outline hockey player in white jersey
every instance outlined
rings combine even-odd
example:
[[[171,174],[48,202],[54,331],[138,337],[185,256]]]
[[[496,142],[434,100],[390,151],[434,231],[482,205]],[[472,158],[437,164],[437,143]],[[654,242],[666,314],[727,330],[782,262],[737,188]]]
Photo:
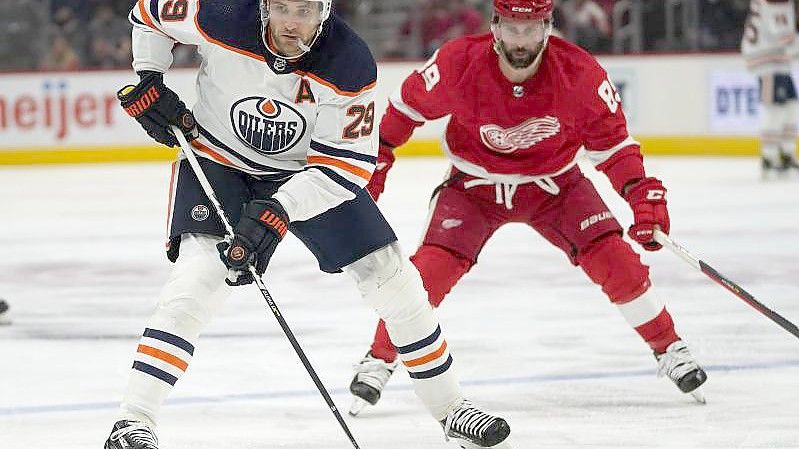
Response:
[[[504,419],[485,413],[463,398],[441,329],[426,298],[419,274],[401,253],[394,234],[365,188],[375,167],[377,150],[373,95],[377,68],[366,44],[331,11],[331,0],[139,0],[132,10],[134,68],[140,77],[139,85],[123,87],[119,95],[123,107],[155,140],[172,147],[177,143],[168,126],[177,125],[192,143],[204,170],[234,226],[235,235],[231,242],[223,241],[224,229],[188,164],[180,160],[173,165],[167,255],[175,265],[139,343],[118,418],[105,445],[105,449],[158,449],[154,431],[162,403],[189,365],[199,334],[228,296],[230,286],[253,282],[247,267],[251,263],[263,274],[276,247],[289,230],[312,251],[324,272],[346,272],[354,278],[366,302],[386,321],[392,341],[409,349],[401,357],[421,399],[448,436],[464,447],[492,447],[502,443],[511,431]],[[164,83],[163,74],[172,64],[172,49],[176,42],[197,45],[203,60],[197,79],[198,101],[191,112]]]
[[[799,170],[796,158],[797,118],[797,94],[791,71],[791,56],[789,49],[794,45],[796,38],[796,14],[793,0],[750,0],[750,7],[741,44],[741,49],[748,68],[758,77],[763,114],[763,121],[761,125],[761,150],[763,177],[769,177],[773,174],[783,175],[790,171]]]

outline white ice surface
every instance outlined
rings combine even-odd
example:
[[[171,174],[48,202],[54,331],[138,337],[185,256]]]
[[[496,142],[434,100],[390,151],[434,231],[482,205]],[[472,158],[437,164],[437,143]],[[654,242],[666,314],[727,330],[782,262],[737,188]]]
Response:
[[[679,331],[708,370],[707,406],[695,404],[666,380],[656,378],[653,356],[596,286],[538,235],[519,224],[500,230],[485,248],[479,263],[452,292],[439,313],[468,397],[510,420],[515,448],[799,448],[799,341],[668,251],[644,254],[657,289],[666,298]],[[0,294],[11,302],[13,325],[0,327],[0,449],[101,448],[115,418],[137,341],[170,267],[162,252],[169,164],[0,168]],[[159,432],[163,449],[346,448],[351,446],[319,396],[256,288],[239,288],[200,341],[190,369],[178,383],[162,415]],[[669,189],[673,238],[792,321],[799,324],[799,181],[762,183],[754,159],[648,158],[648,171],[661,177]],[[347,276],[318,273],[314,259],[295,238],[288,238],[280,246],[266,276],[268,286],[339,407],[347,409],[351,366],[368,348],[375,320]],[[447,448],[439,428],[412,393],[407,374],[396,373],[379,406],[348,422],[363,449]],[[400,160],[391,174],[381,206],[409,254],[415,249],[426,217],[428,194],[441,178],[447,163],[440,159]],[[599,187],[624,226],[629,224],[631,214],[602,178]]]

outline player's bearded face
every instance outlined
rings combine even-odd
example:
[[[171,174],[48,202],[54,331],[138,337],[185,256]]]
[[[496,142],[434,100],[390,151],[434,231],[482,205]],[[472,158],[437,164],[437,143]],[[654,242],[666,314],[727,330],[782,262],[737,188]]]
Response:
[[[280,54],[289,57],[301,54],[300,41],[307,47],[312,43],[321,23],[321,3],[317,1],[297,0],[270,0],[268,9],[269,15],[269,30],[272,42]]]
[[[543,49],[545,43],[546,31],[548,24],[542,20],[518,20],[500,17],[495,26],[495,36],[499,44],[500,49],[513,67],[520,69],[529,67]]]

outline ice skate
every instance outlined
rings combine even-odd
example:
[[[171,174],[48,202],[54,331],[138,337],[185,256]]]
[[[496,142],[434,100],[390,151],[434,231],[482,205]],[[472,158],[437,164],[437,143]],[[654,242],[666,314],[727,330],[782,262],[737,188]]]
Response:
[[[792,173],[799,173],[799,164],[793,154],[787,152],[781,151],[779,159],[780,159],[778,169],[782,170],[785,174]]]
[[[355,416],[361,412],[367,405],[376,405],[386,384],[390,378],[397,365],[397,362],[388,363],[381,359],[374,357],[370,350],[359,363],[353,366],[356,372],[350,385],[350,392],[355,396],[351,407],[349,411],[350,415]]]
[[[11,323],[9,312],[9,307],[8,303],[4,300],[0,298],[0,325],[7,325]]]
[[[112,432],[105,443],[104,449],[158,449],[158,443],[157,438],[150,427],[146,424],[140,421],[120,420],[115,423],[112,429]]]
[[[698,364],[688,349],[687,345],[681,340],[677,340],[668,347],[665,353],[654,355],[658,361],[658,377],[666,376],[674,382],[683,393],[689,393],[699,402],[704,404],[706,401],[701,386],[707,379],[706,373]]]
[[[510,433],[510,427],[504,419],[489,414],[477,408],[469,400],[464,400],[461,404],[450,411],[445,419],[441,422],[447,439],[456,441],[462,448],[467,449],[485,448],[510,449],[506,439]]]
[[[799,163],[792,154],[781,151],[776,161],[765,157],[761,159],[761,170],[763,180],[782,179],[794,175],[799,174]]]

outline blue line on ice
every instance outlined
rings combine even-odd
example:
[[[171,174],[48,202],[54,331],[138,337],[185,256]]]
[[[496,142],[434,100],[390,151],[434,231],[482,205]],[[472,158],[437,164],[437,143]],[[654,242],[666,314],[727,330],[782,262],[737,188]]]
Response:
[[[651,368],[637,370],[563,374],[553,374],[532,376],[465,380],[461,382],[463,386],[495,386],[544,383],[549,382],[639,377],[652,376],[655,370]],[[169,399],[166,405],[180,405],[278,399],[312,396],[319,395],[318,391],[310,389],[238,394],[210,396],[197,396]],[[51,413],[92,411],[113,409],[119,406],[119,402],[89,402],[85,403],[61,404],[30,406],[0,407],[0,416],[19,415],[33,415]],[[799,359],[793,361],[728,365],[708,365],[703,367],[709,372],[721,372],[792,368],[799,367]],[[329,390],[331,395],[340,395],[349,394],[347,388],[337,388]],[[388,386],[385,390],[412,390],[412,385],[400,385],[398,386]]]

